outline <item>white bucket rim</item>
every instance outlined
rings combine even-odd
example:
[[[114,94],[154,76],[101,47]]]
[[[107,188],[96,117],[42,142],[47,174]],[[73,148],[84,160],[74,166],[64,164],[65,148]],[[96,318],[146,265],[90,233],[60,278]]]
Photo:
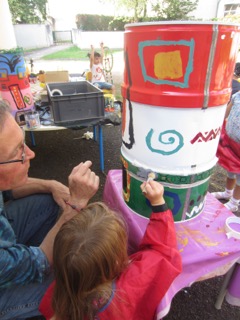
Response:
[[[218,159],[216,156],[212,159],[210,160],[206,163],[199,163],[198,165],[194,166],[180,166],[178,167],[174,166],[174,168],[165,166],[166,167],[157,167],[146,164],[139,161],[135,159],[131,159],[128,154],[127,156],[124,149],[122,145],[121,149],[121,153],[124,158],[134,166],[139,168],[143,168],[145,170],[150,170],[154,172],[164,174],[176,176],[186,176],[194,174],[199,174],[206,171],[211,169],[215,166],[218,161]]]
[[[176,20],[172,21],[159,21],[147,22],[129,23],[125,25],[124,26],[125,29],[131,27],[151,26],[164,25],[169,25],[173,26],[180,25],[200,25],[207,26],[205,25],[214,26],[231,26],[240,27],[240,24],[228,22],[207,21],[197,21],[189,20],[183,21],[185,20],[177,21],[179,20]]]

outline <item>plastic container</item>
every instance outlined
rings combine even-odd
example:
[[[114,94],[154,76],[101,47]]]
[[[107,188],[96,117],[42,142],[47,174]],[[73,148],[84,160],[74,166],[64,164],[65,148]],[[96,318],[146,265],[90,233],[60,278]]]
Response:
[[[27,112],[26,114],[25,112],[25,117],[26,125],[28,129],[34,129],[39,128],[41,124],[40,122],[39,113],[37,112]]]
[[[98,122],[100,119],[104,118],[104,99],[102,91],[94,86],[88,81],[77,81],[79,82],[57,83],[48,83],[46,86],[53,116],[54,123],[58,125],[85,124],[90,124]]]

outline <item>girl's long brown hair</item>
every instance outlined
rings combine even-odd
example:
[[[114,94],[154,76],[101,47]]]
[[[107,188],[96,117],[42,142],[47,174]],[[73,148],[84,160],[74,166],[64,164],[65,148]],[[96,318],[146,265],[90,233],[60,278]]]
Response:
[[[126,225],[120,216],[111,210],[101,202],[97,202],[87,206],[77,215],[72,219],[64,224],[61,228],[55,239],[53,253],[53,258],[56,281],[56,285],[54,291],[52,305],[57,320],[74,320],[93,319],[98,311],[99,305],[107,301],[112,292],[112,281],[121,273],[128,263],[127,246],[127,238]]]

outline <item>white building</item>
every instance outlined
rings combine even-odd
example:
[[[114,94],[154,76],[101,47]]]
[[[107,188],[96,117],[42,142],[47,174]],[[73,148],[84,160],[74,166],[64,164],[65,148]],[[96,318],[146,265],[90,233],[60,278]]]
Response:
[[[48,0],[47,5],[47,12],[48,16],[52,18],[54,30],[68,30],[76,28],[76,14],[91,14],[108,15],[112,15],[112,16],[116,15],[116,9],[112,3],[106,4],[101,3],[99,0],[89,0],[85,1],[75,0],[70,0],[63,2],[58,1],[60,0]]]
[[[197,9],[193,12],[189,14],[193,16],[197,19],[207,20],[215,18],[222,18],[228,14],[240,14],[240,0],[199,0]]]

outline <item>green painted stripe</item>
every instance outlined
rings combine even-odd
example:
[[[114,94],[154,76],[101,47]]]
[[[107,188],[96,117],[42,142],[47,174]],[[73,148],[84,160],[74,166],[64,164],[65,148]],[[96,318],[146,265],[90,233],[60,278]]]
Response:
[[[153,172],[156,174],[156,178],[154,180],[162,183],[165,184],[172,185],[170,184],[179,185],[191,185],[209,179],[213,172],[214,168],[214,167],[203,172],[195,174],[189,175],[172,175],[164,174],[160,172]],[[143,181],[147,179],[148,173],[152,172],[151,168],[148,169],[135,166],[130,162],[123,156],[122,157],[127,164],[128,165],[126,169],[128,170],[129,174],[134,176],[139,179]]]

